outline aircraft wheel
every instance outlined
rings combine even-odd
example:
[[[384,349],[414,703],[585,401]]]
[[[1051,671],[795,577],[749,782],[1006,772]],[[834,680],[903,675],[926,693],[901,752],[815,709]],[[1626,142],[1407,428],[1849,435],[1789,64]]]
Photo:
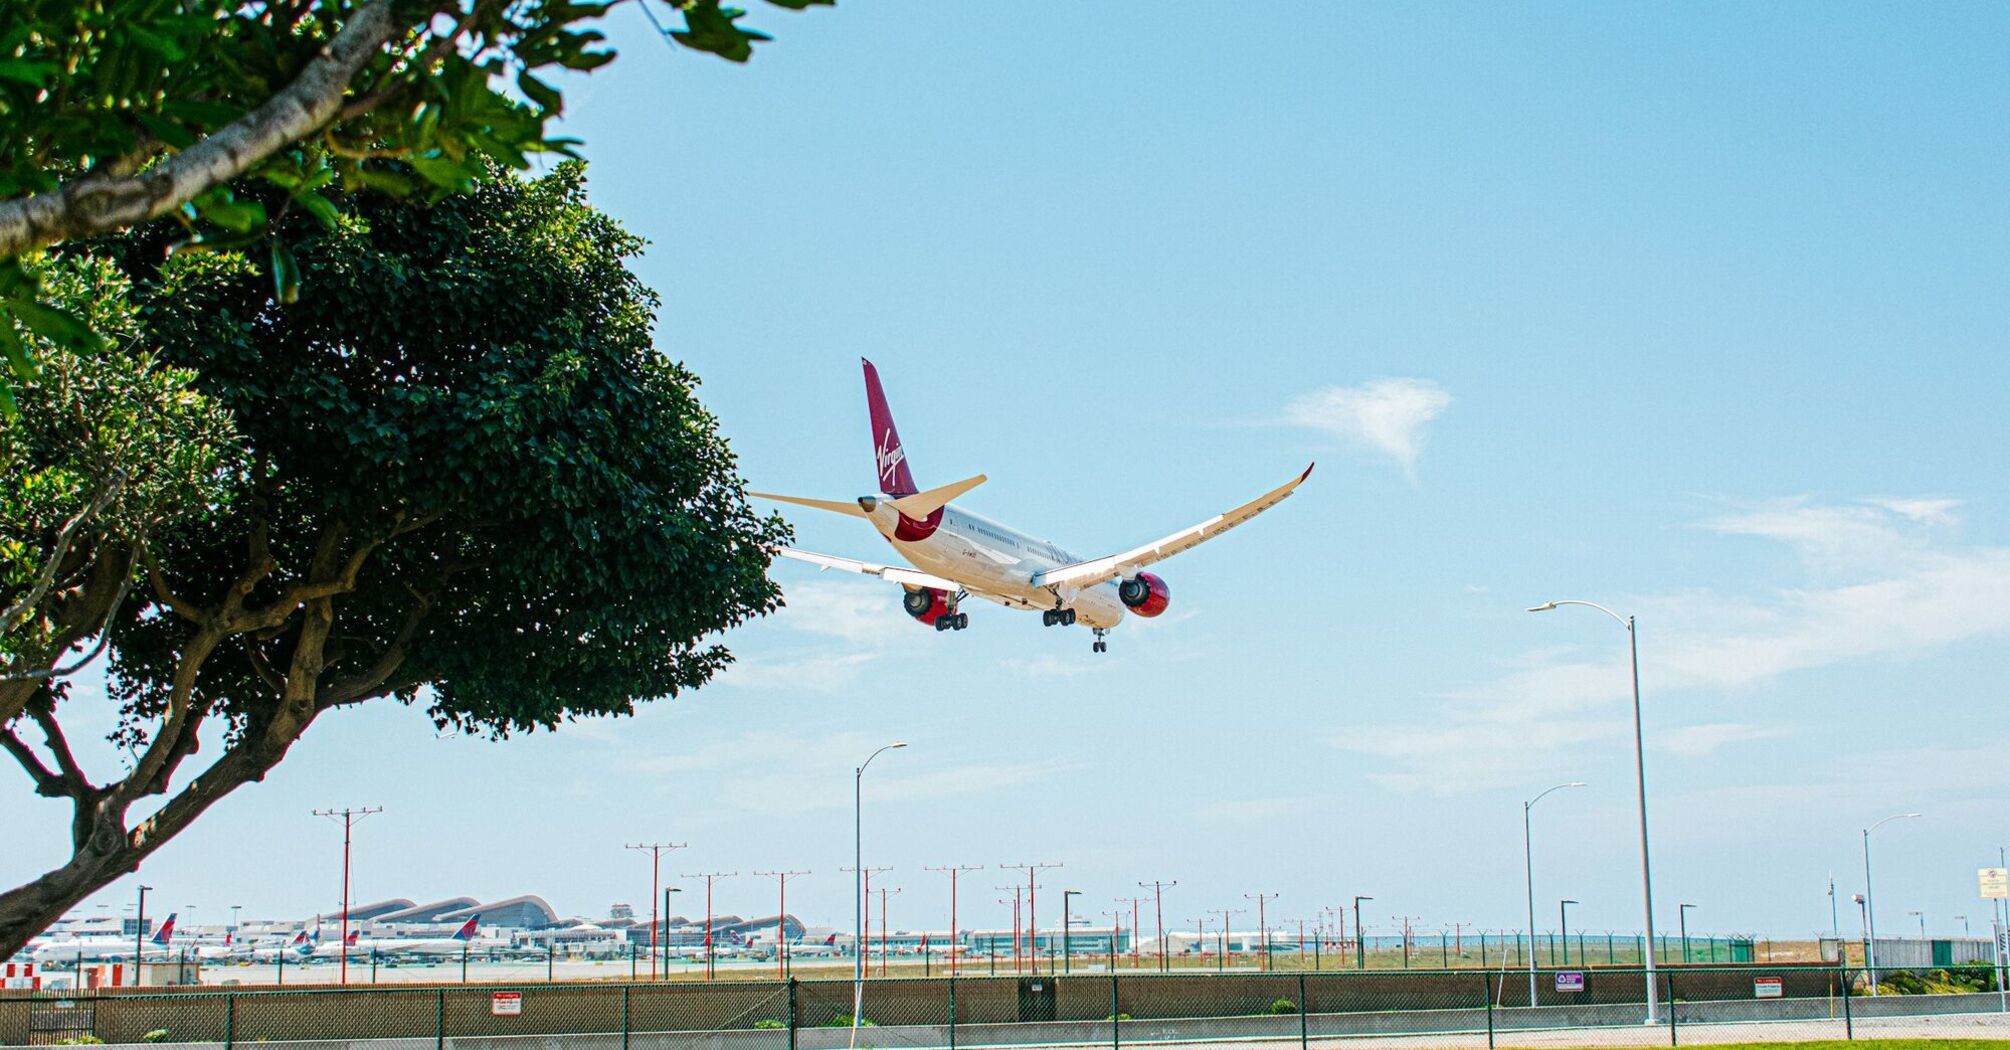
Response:
[[[1042,610],[1042,622],[1044,627],[1051,627],[1055,625],[1055,610]]]
[[[969,623],[968,614],[960,613],[956,615],[956,630],[966,629]]]
[[[1067,609],[1062,612],[1063,624],[1071,626],[1075,624],[1077,618],[1076,611],[1072,609]]]

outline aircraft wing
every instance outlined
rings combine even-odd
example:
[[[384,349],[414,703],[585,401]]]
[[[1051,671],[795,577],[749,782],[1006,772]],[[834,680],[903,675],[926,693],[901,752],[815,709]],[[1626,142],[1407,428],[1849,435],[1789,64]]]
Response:
[[[1059,567],[1034,575],[1031,582],[1037,586],[1083,589],[1121,577],[1128,577],[1145,567],[1164,560],[1213,538],[1249,520],[1286,499],[1308,477],[1313,468],[1309,465],[1304,472],[1289,482],[1248,502],[1174,534],[1118,554]]]
[[[936,588],[954,593],[966,590],[965,586],[955,581],[910,568],[872,563],[784,547],[775,548],[775,553],[783,557],[816,565],[823,569],[837,569],[876,576],[907,586]]]

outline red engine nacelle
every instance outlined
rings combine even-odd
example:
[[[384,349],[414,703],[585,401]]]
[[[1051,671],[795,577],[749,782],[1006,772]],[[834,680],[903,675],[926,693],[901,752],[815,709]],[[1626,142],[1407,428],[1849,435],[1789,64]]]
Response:
[[[1135,577],[1121,581],[1119,585],[1119,599],[1133,613],[1146,618],[1159,616],[1169,607],[1170,593],[1166,582],[1152,573],[1139,573]]]
[[[950,613],[949,596],[945,591],[932,588],[924,588],[913,590],[908,590],[903,597],[903,607],[910,616],[922,623],[932,625],[941,617]]]

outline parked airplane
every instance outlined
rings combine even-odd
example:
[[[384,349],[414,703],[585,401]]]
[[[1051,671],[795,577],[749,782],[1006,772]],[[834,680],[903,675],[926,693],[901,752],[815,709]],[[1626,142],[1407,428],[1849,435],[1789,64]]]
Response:
[[[450,936],[442,938],[375,938],[365,941],[360,938],[360,931],[351,931],[348,940],[347,953],[352,959],[374,953],[379,956],[406,955],[458,955],[464,950],[484,950],[495,947],[502,947],[501,943],[484,940],[477,935],[479,914],[471,917]],[[318,957],[337,958],[341,953],[331,947],[324,950],[318,949],[313,953]]]
[[[880,496],[862,496],[850,502],[752,492],[748,495],[867,519],[913,568],[873,563],[788,548],[779,549],[780,555],[820,566],[877,576],[903,586],[905,611],[939,631],[966,629],[969,615],[958,610],[963,599],[974,595],[1016,609],[1041,611],[1044,626],[1088,625],[1094,633],[1093,652],[1107,652],[1106,634],[1129,612],[1148,618],[1162,614],[1171,603],[1165,580],[1143,569],[1238,526],[1287,498],[1311,472],[1311,466],[1293,480],[1251,501],[1169,536],[1107,557],[1083,559],[1063,549],[951,505],[952,501],[988,480],[983,474],[927,491],[918,490],[873,363],[863,361]]]
[[[176,918],[172,912],[142,945],[136,945],[133,939],[121,936],[93,936],[46,941],[30,948],[30,957],[38,965],[55,965],[67,962],[123,961],[132,959],[136,947],[142,952],[142,958],[168,958],[173,954],[170,947]]]

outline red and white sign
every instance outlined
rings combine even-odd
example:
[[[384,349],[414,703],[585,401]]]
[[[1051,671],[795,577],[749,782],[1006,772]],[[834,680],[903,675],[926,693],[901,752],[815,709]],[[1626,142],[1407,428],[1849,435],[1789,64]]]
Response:
[[[1754,979],[1754,993],[1756,999],[1783,998],[1783,983],[1780,977],[1760,977]]]
[[[0,979],[0,986],[10,989],[38,990],[42,979],[34,973],[34,963],[17,964],[9,962],[5,964],[4,979]]]
[[[493,1016],[516,1016],[522,1014],[522,993],[513,991],[499,991],[492,993],[491,1010]]]

